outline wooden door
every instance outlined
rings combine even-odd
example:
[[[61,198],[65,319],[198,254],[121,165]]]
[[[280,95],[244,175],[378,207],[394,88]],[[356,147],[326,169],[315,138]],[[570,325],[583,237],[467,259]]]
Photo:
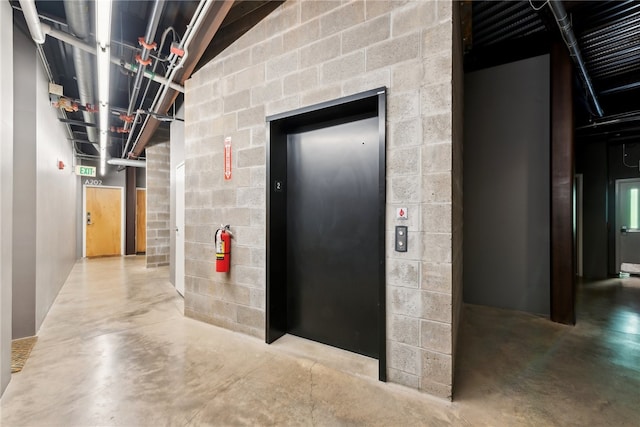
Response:
[[[146,253],[146,189],[142,189],[138,188],[136,192],[136,253]]]
[[[121,255],[121,231],[122,223],[121,219],[122,211],[122,188],[94,187],[85,187],[86,219],[85,217],[86,229],[86,256],[91,257],[117,255]]]

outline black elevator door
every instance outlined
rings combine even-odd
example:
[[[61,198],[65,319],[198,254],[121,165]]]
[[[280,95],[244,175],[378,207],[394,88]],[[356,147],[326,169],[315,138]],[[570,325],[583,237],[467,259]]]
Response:
[[[288,135],[287,145],[287,308],[289,333],[376,358],[379,352],[378,319],[379,268],[380,250],[379,209],[380,205],[378,117],[374,117]]]

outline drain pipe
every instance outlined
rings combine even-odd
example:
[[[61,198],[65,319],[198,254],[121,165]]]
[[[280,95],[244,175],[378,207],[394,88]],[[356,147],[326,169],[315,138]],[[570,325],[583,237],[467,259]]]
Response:
[[[573,60],[579,70],[593,103],[599,117],[602,117],[604,113],[599,103],[593,87],[580,51],[576,37],[564,6],[562,0],[550,0],[548,3],[560,29],[563,38]]]

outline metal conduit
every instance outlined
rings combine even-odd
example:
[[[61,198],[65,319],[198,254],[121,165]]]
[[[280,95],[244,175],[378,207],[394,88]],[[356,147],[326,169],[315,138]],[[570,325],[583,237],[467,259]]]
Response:
[[[579,70],[588,92],[599,117],[602,117],[604,113],[599,103],[593,87],[580,51],[577,40],[573,31],[572,26],[565,9],[562,0],[550,0],[549,5],[558,25],[573,60]]]

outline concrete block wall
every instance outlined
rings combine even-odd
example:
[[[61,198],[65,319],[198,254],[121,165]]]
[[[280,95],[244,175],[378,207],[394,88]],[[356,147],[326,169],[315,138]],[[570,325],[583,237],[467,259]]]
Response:
[[[147,170],[146,178],[147,190],[147,214],[146,222],[147,226],[146,263],[148,269],[169,264],[170,248],[170,156],[169,143],[165,142],[146,148]]]
[[[265,329],[265,166],[266,116],[384,86],[388,88],[387,111],[387,355],[389,380],[445,398],[451,397],[453,370],[453,282],[461,279],[454,249],[454,226],[460,193],[453,190],[454,178],[454,143],[452,129],[453,17],[452,2],[418,1],[287,1],[187,81],[185,101],[186,213],[185,313],[189,316],[264,339]],[[214,231],[221,223],[230,223],[234,232],[232,268],[228,275],[214,273]],[[409,250],[405,253],[394,252],[393,229],[398,224],[409,225]],[[233,178],[226,182],[223,177],[223,140],[230,135],[233,147]],[[408,221],[394,219],[398,207],[408,208]]]

